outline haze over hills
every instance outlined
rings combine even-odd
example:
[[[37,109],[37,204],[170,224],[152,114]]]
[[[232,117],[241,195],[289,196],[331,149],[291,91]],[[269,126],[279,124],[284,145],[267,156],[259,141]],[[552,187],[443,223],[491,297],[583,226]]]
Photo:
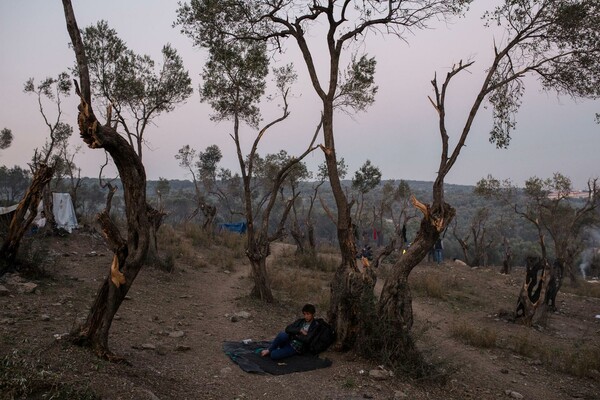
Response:
[[[508,230],[516,265],[521,265],[526,255],[539,253],[538,235],[531,224],[516,215],[512,209],[503,206],[497,202],[473,194],[474,186],[466,185],[445,184],[446,201],[456,209],[456,217],[450,227],[443,233],[446,257],[450,259],[455,257],[461,259],[465,257],[457,238],[472,240],[471,232],[473,223],[485,213],[486,216],[482,226],[492,243],[489,247],[488,262],[493,265],[501,265],[503,244],[499,236],[499,230]],[[168,180],[168,192],[161,194],[161,205],[168,214],[164,223],[184,223],[196,206],[194,199],[194,186],[190,180]],[[364,210],[360,229],[364,232],[372,232],[374,228],[380,236],[379,243],[387,243],[395,234],[393,224],[389,215],[385,215],[383,228],[378,219],[373,217],[374,209],[380,203],[382,186],[388,181],[382,181],[375,190],[366,194]],[[317,199],[313,213],[316,235],[320,242],[335,245],[337,241],[335,228]],[[406,180],[412,192],[420,201],[426,203],[431,201],[433,182],[410,180]],[[207,196],[206,201],[217,206],[217,215],[215,223],[244,221],[240,214],[229,214],[222,203],[218,199]],[[298,190],[301,194],[297,206],[299,223],[302,224],[308,202],[307,198],[312,192],[313,182],[302,182]],[[411,204],[408,208],[407,236],[409,241],[416,236],[422,215]],[[98,180],[94,178],[85,178],[84,186],[96,192],[98,199],[96,206],[98,210],[104,206],[104,195],[97,185]],[[330,210],[335,210],[335,204],[328,182],[319,189],[319,197]],[[147,184],[148,200],[152,206],[158,207],[157,188],[161,181],[149,180]],[[122,212],[123,203],[118,190],[113,205],[115,211]],[[343,186],[352,199],[351,180],[343,180]],[[377,244],[370,235],[366,235],[373,245]],[[400,180],[389,181],[397,187]],[[202,218],[201,212],[196,220],[201,222]],[[400,214],[396,209],[396,218]],[[357,210],[354,206],[353,213]]]

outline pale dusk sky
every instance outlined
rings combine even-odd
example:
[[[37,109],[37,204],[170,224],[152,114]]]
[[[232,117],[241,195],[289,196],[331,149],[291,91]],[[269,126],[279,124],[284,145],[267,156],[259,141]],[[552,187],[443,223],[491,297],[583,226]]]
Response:
[[[450,87],[448,117],[451,138],[456,136],[462,126],[493,52],[493,40],[502,34],[484,29],[480,18],[484,5],[494,1],[477,1],[464,18],[455,20],[452,24],[432,23],[432,30],[414,32],[405,42],[393,37],[369,36],[360,49],[378,60],[376,78],[379,89],[375,104],[365,112],[350,117],[342,113],[336,114],[335,127],[338,155],[345,159],[349,167],[348,179],[368,159],[382,170],[383,179],[398,179],[431,181],[435,178],[441,150],[436,114],[426,96],[434,96],[430,81],[436,73],[441,80],[455,62],[462,60],[476,60],[469,72],[456,79]],[[595,113],[600,112],[600,101],[570,99],[543,92],[535,80],[529,80],[509,150],[498,150],[488,142],[488,133],[491,128],[491,110],[482,109],[456,165],[446,179],[447,183],[472,185],[489,174],[500,179],[510,179],[520,187],[528,177],[550,178],[555,171],[572,178],[575,189],[584,189],[588,179],[600,176],[600,125],[595,123]],[[138,0],[93,2],[74,0],[73,5],[80,29],[105,19],[134,52],[150,55],[160,63],[160,49],[169,42],[179,51],[193,80],[194,94],[173,112],[159,117],[146,133],[149,146],[143,152],[148,178],[189,179],[174,157],[185,143],[198,150],[217,143],[224,155],[221,166],[238,171],[230,123],[215,124],[209,120],[210,106],[200,103],[198,92],[205,53],[196,47],[172,25],[176,17],[177,0]],[[22,92],[24,83],[32,76],[38,82],[49,76],[55,76],[73,66],[75,56],[69,46],[61,0],[0,0],[0,83],[0,128],[11,128],[15,137],[12,147],[0,151],[0,166],[25,165],[31,158],[34,148],[42,146],[48,134],[35,97]],[[318,99],[308,81],[306,69],[291,42],[290,48],[277,58],[280,64],[294,61],[299,77],[290,105],[291,116],[266,134],[259,151],[262,156],[284,149],[293,155],[303,151],[315,128],[319,115]],[[101,151],[84,148],[75,160],[85,176],[97,177],[105,154]],[[74,94],[62,102],[63,120],[76,128],[77,100]],[[277,114],[276,102],[264,102],[262,109],[265,123]],[[323,158],[317,150],[306,159],[309,168],[314,171]],[[52,121],[56,114],[52,104],[45,104]],[[252,131],[245,129],[247,146],[254,137]],[[318,62],[327,62],[325,53],[320,59],[317,47],[314,55]],[[71,141],[74,146],[82,143],[76,133]]]

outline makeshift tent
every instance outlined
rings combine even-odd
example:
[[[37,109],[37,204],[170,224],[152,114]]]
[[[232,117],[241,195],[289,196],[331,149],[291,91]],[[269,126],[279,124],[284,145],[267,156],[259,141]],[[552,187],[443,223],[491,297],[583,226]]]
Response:
[[[78,224],[73,204],[69,193],[53,193],[53,212],[57,228],[61,228],[71,233],[73,229],[77,228]],[[0,225],[8,227],[12,214],[19,204],[8,207],[0,207]],[[43,205],[43,201],[40,201],[38,208],[37,215],[34,222],[41,218],[41,212],[44,208]]]
[[[57,228],[62,228],[71,233],[73,229],[77,228],[78,224],[73,204],[69,193],[53,193],[53,212]]]

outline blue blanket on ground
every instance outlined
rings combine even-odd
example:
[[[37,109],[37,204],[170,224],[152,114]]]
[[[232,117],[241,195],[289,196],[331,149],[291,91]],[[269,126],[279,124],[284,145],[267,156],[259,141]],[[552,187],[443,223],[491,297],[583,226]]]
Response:
[[[247,344],[237,341],[236,342],[228,341],[223,343],[223,351],[243,370],[250,373],[280,375],[317,369],[328,367],[332,365],[332,361],[328,359],[310,355],[297,355],[277,361],[272,360],[270,357],[261,357],[260,350],[267,348],[271,343],[267,341],[251,342]]]

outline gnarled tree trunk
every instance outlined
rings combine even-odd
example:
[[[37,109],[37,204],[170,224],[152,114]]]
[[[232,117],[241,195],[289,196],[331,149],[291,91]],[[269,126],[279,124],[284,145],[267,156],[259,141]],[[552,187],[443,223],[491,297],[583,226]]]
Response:
[[[378,346],[390,361],[397,365],[410,365],[415,375],[421,375],[427,372],[419,369],[425,367],[420,354],[416,348],[411,335],[411,329],[413,324],[412,297],[408,281],[411,271],[425,258],[440,235],[452,220],[455,214],[455,209],[443,201],[439,207],[430,207],[419,202],[413,196],[413,203],[424,213],[419,230],[412,244],[392,268],[390,277],[385,280],[378,306],[378,315],[381,325],[377,327],[377,335]]]
[[[81,138],[91,148],[100,148],[106,150],[111,156],[118,170],[123,185],[127,222],[127,238],[121,237],[119,230],[110,219],[108,213],[110,202],[104,212],[99,217],[100,224],[114,254],[110,272],[100,287],[86,321],[71,332],[74,342],[92,347],[99,356],[111,359],[113,357],[108,348],[108,333],[114,316],[141,268],[147,252],[150,240],[149,233],[150,226],[146,201],[146,179],[145,170],[140,158],[130,144],[109,125],[100,125],[92,111],[90,81],[85,51],[70,0],[63,0],[67,28],[75,51],[81,84],[81,90],[77,89],[80,100],[78,122]]]
[[[263,240],[259,237],[254,243],[249,243],[247,249],[247,255],[251,265],[254,286],[251,292],[251,297],[257,298],[268,303],[272,303],[274,299],[271,288],[266,269],[266,262],[267,258],[270,254],[270,244],[268,240]]]
[[[323,149],[328,170],[328,175],[337,208],[337,218],[336,222],[338,242],[342,260],[335,273],[331,286],[331,296],[328,317],[331,324],[336,328],[336,341],[335,348],[339,350],[347,350],[353,348],[359,335],[367,328],[365,324],[375,317],[373,290],[374,286],[374,275],[371,269],[367,268],[361,271],[356,264],[356,247],[351,216],[351,206],[348,202],[342,186],[338,172],[333,133],[333,112],[331,103],[323,101],[324,112],[323,123],[324,139],[325,145]]]
[[[204,217],[204,221],[202,225],[202,229],[207,232],[212,232],[212,228],[214,223],[214,221],[216,214],[217,208],[205,202],[200,200],[196,208],[192,213],[186,220],[191,221],[196,217],[201,210]]]
[[[46,226],[50,229],[55,230],[57,225],[55,216],[53,210],[53,196],[50,190],[49,185],[46,185],[43,190],[43,196],[42,194],[43,204],[43,210],[45,214],[46,218]]]
[[[515,314],[515,319],[528,326],[540,323],[544,323],[548,312],[556,309],[556,298],[561,285],[563,274],[563,268],[562,263],[558,260],[551,265],[545,257],[527,257],[526,262],[526,278],[519,294]]]
[[[46,164],[39,164],[37,169],[34,174],[32,181],[25,195],[19,204],[12,217],[7,235],[0,250],[0,277],[11,267],[15,260],[22,239],[30,225],[37,215],[37,210],[43,195],[43,191],[50,181],[54,173],[54,169]]]

